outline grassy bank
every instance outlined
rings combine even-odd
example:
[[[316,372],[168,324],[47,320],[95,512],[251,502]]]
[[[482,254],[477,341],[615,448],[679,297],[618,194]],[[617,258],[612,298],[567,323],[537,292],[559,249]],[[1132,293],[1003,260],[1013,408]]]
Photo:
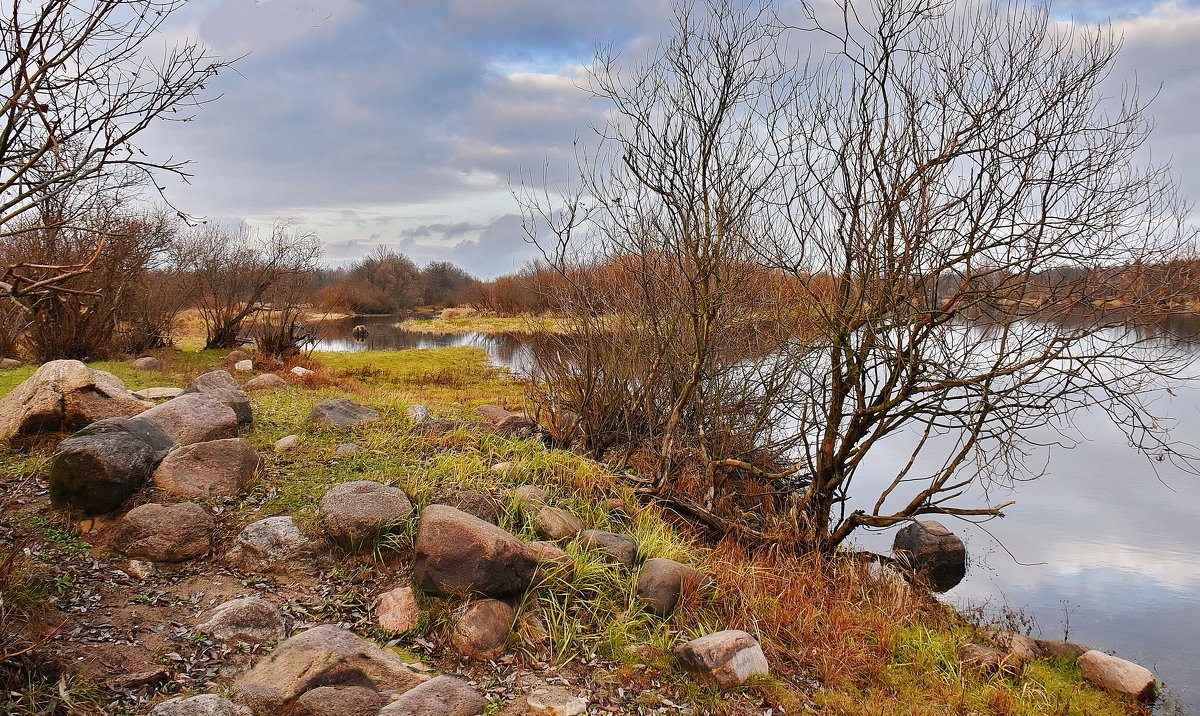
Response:
[[[862,562],[748,550],[733,541],[707,545],[658,509],[638,502],[627,485],[594,462],[542,443],[448,421],[470,419],[479,403],[521,408],[523,388],[517,378],[488,365],[480,348],[452,348],[420,351],[320,354],[307,363],[317,374],[285,390],[252,392],[255,424],[245,436],[259,449],[267,464],[241,500],[208,504],[222,524],[213,558],[162,568],[154,578],[132,590],[104,585],[126,561],[104,545],[105,520],[87,521],[47,506],[44,494],[49,445],[34,453],[0,452],[6,536],[21,547],[2,585],[9,650],[57,628],[55,639],[36,650],[7,660],[0,713],[144,713],[147,705],[112,695],[102,678],[67,661],[76,627],[98,608],[106,620],[173,620],[190,624],[196,606],[185,602],[186,588],[216,594],[214,583],[256,590],[289,607],[294,626],[336,620],[422,659],[437,671],[465,673],[486,685],[497,711],[506,699],[506,685],[530,679],[563,679],[590,693],[592,703],[625,714],[657,709],[719,714],[806,713],[841,714],[1128,714],[1133,704],[1084,684],[1073,664],[1053,661],[1034,662],[1019,676],[984,676],[959,666],[956,645],[980,638],[975,627],[923,592],[877,574]],[[666,557],[694,565],[714,581],[712,593],[687,595],[677,612],[664,619],[649,615],[634,599],[635,572],[569,545],[576,575],[532,592],[519,603],[508,656],[494,664],[461,664],[444,648],[455,604],[424,594],[422,624],[400,636],[375,631],[368,612],[375,593],[409,581],[415,519],[380,541],[369,555],[339,557],[337,567],[309,581],[270,577],[223,577],[201,589],[188,580],[210,580],[233,533],[255,518],[287,513],[312,529],[320,496],[337,484],[361,478],[400,486],[419,507],[472,493],[494,502],[502,527],[525,539],[535,539],[530,514],[507,493],[518,485],[535,484],[551,493],[550,504],[570,510],[592,528],[630,534],[639,541],[641,558]],[[774,673],[733,692],[722,693],[678,672],[670,651],[679,642],[719,629],[744,629],[761,639]],[[137,373],[118,361],[93,364],[120,376],[130,388],[182,384],[220,361],[220,353],[164,351],[165,373]],[[303,425],[311,406],[326,397],[347,397],[381,411],[381,419],[343,433]],[[142,639],[140,662],[186,672],[206,647],[201,634],[179,643]],[[416,402],[429,408],[442,430],[415,427],[405,413]],[[0,371],[0,393],[6,393],[34,371],[27,367]],[[204,690],[203,681],[171,680],[146,697],[157,701],[181,682],[185,691]],[[300,448],[280,453],[272,443],[288,434],[300,435]],[[262,652],[225,655],[230,664],[243,665]],[[336,447],[351,441],[362,449],[349,457],[335,454]],[[219,670],[210,678],[219,688],[229,683],[231,669]],[[148,487],[133,502],[164,500]],[[145,596],[178,592],[178,603],[165,598]]]

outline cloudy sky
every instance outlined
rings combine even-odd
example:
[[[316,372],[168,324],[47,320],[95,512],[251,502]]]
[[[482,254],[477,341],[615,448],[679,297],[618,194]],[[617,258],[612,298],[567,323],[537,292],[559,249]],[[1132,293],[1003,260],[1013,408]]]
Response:
[[[579,87],[597,43],[610,43],[627,57],[638,57],[658,42],[669,16],[669,0],[240,0],[190,0],[169,22],[167,42],[190,37],[224,57],[245,56],[208,88],[222,97],[199,112],[193,122],[158,126],[143,144],[148,151],[193,159],[191,185],[169,183],[168,196],[184,211],[213,218],[240,218],[260,227],[282,218],[296,220],[322,237],[329,264],[348,263],[382,244],[406,253],[420,263],[448,258],[484,278],[514,271],[537,252],[523,240],[509,185],[525,170],[567,166],[576,134],[586,138],[603,113]],[[1158,125],[1152,143],[1156,159],[1170,156],[1190,198],[1200,198],[1200,0],[1164,3],[1075,0],[1054,4],[1053,15],[1063,22],[1111,21],[1125,42],[1115,77],[1133,79],[1145,90],[1161,90],[1152,107]]]

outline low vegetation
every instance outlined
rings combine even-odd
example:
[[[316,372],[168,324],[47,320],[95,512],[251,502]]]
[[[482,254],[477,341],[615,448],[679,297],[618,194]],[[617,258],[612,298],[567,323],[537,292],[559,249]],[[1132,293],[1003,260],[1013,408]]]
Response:
[[[572,548],[575,577],[531,593],[520,603],[509,655],[496,663],[462,664],[443,650],[452,604],[422,595],[423,622],[400,636],[372,630],[368,607],[379,589],[407,582],[415,520],[380,541],[369,555],[347,558],[314,581],[257,576],[245,582],[285,603],[294,624],[339,621],[428,662],[437,670],[465,672],[482,683],[497,705],[524,675],[560,676],[586,689],[594,702],[627,714],[691,707],[695,713],[901,713],[1124,714],[1136,705],[1084,685],[1071,665],[1049,662],[1032,665],[1019,677],[984,677],[958,666],[955,645],[976,637],[977,628],[922,591],[885,577],[857,559],[757,549],[728,538],[714,545],[658,507],[641,503],[626,482],[599,463],[533,438],[516,438],[464,427],[425,433],[405,417],[409,406],[421,402],[440,420],[469,418],[481,402],[521,408],[522,382],[488,364],[479,348],[453,348],[389,353],[316,355],[304,364],[317,371],[301,386],[252,394],[256,423],[247,435],[268,461],[244,500],[209,505],[229,528],[269,515],[290,514],[311,527],[321,494],[341,482],[365,478],[401,487],[420,507],[461,492],[481,492],[500,499],[502,526],[527,540],[534,537],[530,521],[507,492],[522,484],[535,484],[552,494],[551,502],[579,515],[589,527],[629,533],[640,541],[642,557],[667,557],[695,565],[716,584],[712,594],[689,593],[675,613],[664,619],[647,614],[633,598],[633,572]],[[194,690],[186,678],[115,692],[96,673],[64,661],[92,604],[109,608],[107,620],[120,626],[131,613],[188,619],[195,610],[187,590],[213,590],[215,562],[200,560],[165,568],[135,589],[118,588],[112,576],[125,562],[100,547],[89,522],[50,508],[44,499],[47,450],[0,453],[7,549],[0,563],[3,629],[0,712],[35,714],[137,714],[167,693]],[[671,649],[685,639],[726,628],[743,629],[761,638],[774,674],[728,694],[698,684],[675,669]],[[198,634],[179,642],[120,647],[179,673],[227,683],[226,672],[254,655],[227,653],[216,667],[203,660],[215,648]],[[348,397],[379,410],[383,417],[348,434],[303,426],[309,407],[325,397]],[[221,362],[216,351],[185,352],[159,351],[167,367],[164,375],[132,371],[124,362],[95,363],[139,389],[170,375],[177,384]],[[0,371],[0,394],[32,374],[32,366]],[[293,432],[301,437],[300,447],[284,453],[273,450],[274,441]],[[363,449],[352,456],[335,456],[336,446],[351,440]],[[511,471],[492,471],[491,466],[510,461]],[[153,501],[153,490],[135,500]]]

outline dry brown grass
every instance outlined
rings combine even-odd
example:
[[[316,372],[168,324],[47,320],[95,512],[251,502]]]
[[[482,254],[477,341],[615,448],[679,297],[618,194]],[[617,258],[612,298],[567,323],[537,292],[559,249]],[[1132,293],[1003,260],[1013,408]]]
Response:
[[[945,608],[929,597],[897,580],[882,579],[872,573],[869,564],[852,557],[826,557],[816,554],[797,554],[774,548],[750,556],[742,545],[727,539],[712,552],[704,568],[723,587],[715,600],[723,623],[759,636],[771,663],[779,666],[780,675],[790,680],[818,680],[829,688],[881,680],[893,653],[888,634],[899,624],[946,622]]]

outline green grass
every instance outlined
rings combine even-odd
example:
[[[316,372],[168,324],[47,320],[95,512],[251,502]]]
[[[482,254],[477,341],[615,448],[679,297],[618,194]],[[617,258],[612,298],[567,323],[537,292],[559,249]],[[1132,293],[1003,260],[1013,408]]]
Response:
[[[405,330],[434,334],[501,333],[563,332],[567,328],[563,319],[551,317],[516,317],[468,316],[466,317],[440,318],[417,320],[407,320],[401,323],[399,327]]]
[[[713,596],[691,595],[675,613],[663,619],[647,613],[635,599],[636,572],[571,544],[564,546],[576,566],[573,575],[538,586],[521,599],[510,645],[524,659],[565,665],[588,664],[594,657],[612,661],[612,672],[597,676],[646,696],[646,705],[684,699],[704,713],[762,713],[762,702],[785,707],[788,712],[900,714],[985,713],[1025,714],[1128,713],[1130,702],[1084,685],[1073,664],[1043,661],[1028,666],[1022,678],[982,677],[958,666],[955,645],[974,636],[971,625],[931,608],[908,604],[862,574],[830,575],[825,567],[787,556],[770,563],[732,543],[710,548],[678,531],[657,508],[640,503],[628,485],[597,463],[529,437],[521,439],[461,428],[431,438],[413,427],[405,412],[414,402],[428,406],[436,418],[471,418],[474,407],[485,402],[518,409],[523,403],[523,384],[510,373],[490,366],[482,349],[468,348],[316,355],[320,387],[251,392],[256,424],[245,434],[265,458],[265,466],[235,513],[232,528],[269,515],[289,514],[314,531],[319,500],[330,487],[363,478],[400,487],[421,508],[456,490],[492,495],[502,507],[501,525],[522,539],[533,540],[534,506],[519,504],[506,493],[523,484],[535,484],[551,493],[549,504],[576,513],[587,527],[632,535],[640,543],[640,558],[665,557],[696,566],[717,582]],[[670,651],[683,640],[727,627],[761,631],[776,676],[753,681],[741,701],[679,673]],[[131,388],[176,384],[220,361],[224,351],[163,352],[167,374],[138,373],[121,361],[92,364],[122,378]],[[24,516],[17,529],[43,545],[45,558],[67,560],[88,550],[86,542],[56,513],[45,510]],[[382,564],[403,574],[419,521],[415,516],[398,524],[367,553],[339,558],[339,569],[369,571]],[[344,431],[309,427],[303,422],[313,404],[328,397],[346,397],[380,411],[381,419]],[[381,641],[398,639],[402,647],[449,630],[456,602],[419,593],[422,616],[417,628],[403,635],[374,634]],[[42,587],[6,597],[30,610],[47,603],[56,589],[72,589],[72,574],[66,569],[40,571],[41,581],[26,579],[21,588]],[[47,455],[0,451],[0,468],[10,481],[44,475]],[[29,366],[0,372],[0,392],[9,391],[35,369]],[[272,444],[289,433],[301,436],[301,447],[282,454]],[[338,444],[354,441],[363,450],[352,456],[336,456]],[[511,461],[516,468],[507,474],[492,473],[491,465]],[[68,692],[87,702],[87,684]],[[821,680],[815,692],[795,686]],[[365,594],[354,591],[345,599],[361,603]]]

